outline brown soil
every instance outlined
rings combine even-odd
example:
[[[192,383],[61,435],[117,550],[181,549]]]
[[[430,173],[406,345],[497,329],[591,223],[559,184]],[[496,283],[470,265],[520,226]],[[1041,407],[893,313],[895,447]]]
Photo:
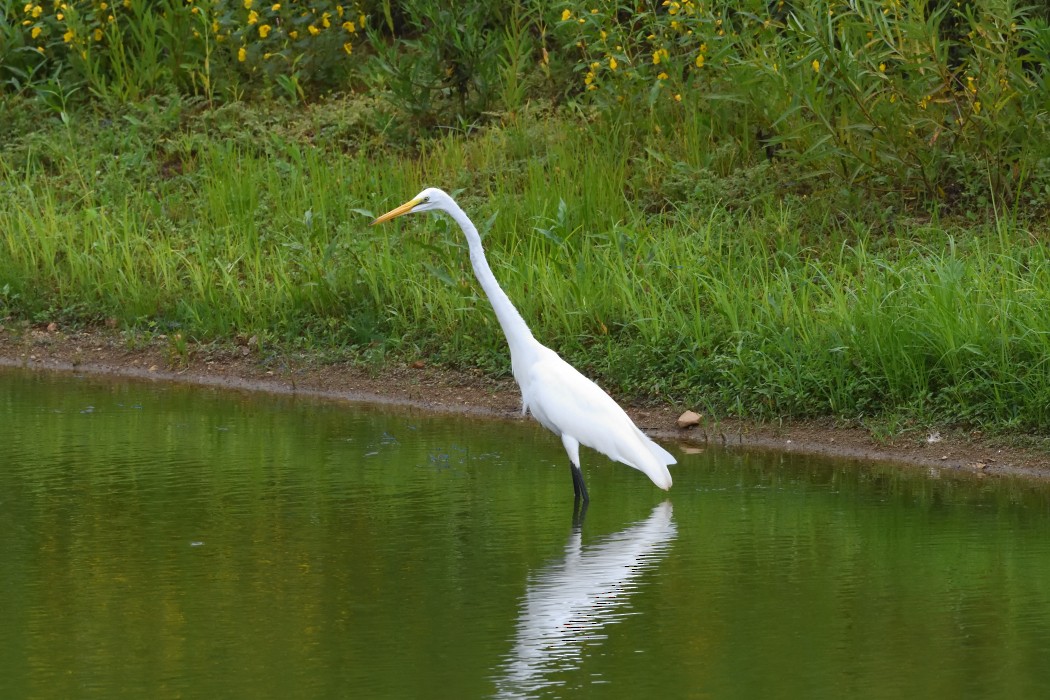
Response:
[[[225,347],[197,345],[183,346],[162,335],[149,340],[109,330],[64,331],[52,323],[46,328],[5,328],[0,324],[0,366],[92,374],[151,381],[171,381],[244,390],[306,395],[353,401],[409,406],[440,412],[472,415],[521,421],[520,396],[513,380],[494,380],[479,373],[456,372],[428,366],[421,362],[372,370],[349,364],[326,364],[307,354],[263,358],[253,339],[245,339],[242,345]],[[924,432],[902,435],[888,441],[876,441],[867,430],[841,427],[826,421],[774,425],[705,417],[698,426],[681,430],[675,423],[682,412],[696,407],[680,405],[663,405],[652,407],[626,406],[628,412],[641,428],[657,439],[685,443],[685,447],[711,444],[731,449],[758,449],[846,458],[990,475],[1016,475],[1050,479],[1050,452],[999,445],[976,434],[954,433],[930,436]]]

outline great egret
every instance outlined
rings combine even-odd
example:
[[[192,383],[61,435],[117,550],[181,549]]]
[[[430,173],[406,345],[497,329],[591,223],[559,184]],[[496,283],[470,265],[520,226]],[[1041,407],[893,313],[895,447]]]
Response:
[[[676,463],[675,458],[640,431],[618,404],[596,384],[584,376],[555,352],[537,341],[518,312],[497,282],[486,259],[478,230],[450,195],[439,189],[427,188],[409,201],[375,219],[372,226],[409,213],[443,210],[460,226],[467,240],[472,267],[478,280],[489,299],[509,345],[513,374],[522,392],[522,412],[529,413],[542,425],[560,437],[570,460],[575,497],[587,504],[589,497],[580,466],[579,445],[583,444],[617,461],[644,472],[657,486],[665,490],[671,487],[672,479],[667,466]]]

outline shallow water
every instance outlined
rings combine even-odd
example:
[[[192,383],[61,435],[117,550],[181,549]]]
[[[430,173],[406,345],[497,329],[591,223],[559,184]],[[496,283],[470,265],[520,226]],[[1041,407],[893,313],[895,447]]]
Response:
[[[706,451],[680,455],[669,496],[654,488],[643,475],[587,451],[583,462],[593,500],[581,531],[572,527],[572,483],[560,441],[531,424],[472,420],[319,401],[0,370],[0,698],[264,697],[865,698],[1050,697],[1050,486],[1016,480],[934,478],[926,473],[800,457]]]

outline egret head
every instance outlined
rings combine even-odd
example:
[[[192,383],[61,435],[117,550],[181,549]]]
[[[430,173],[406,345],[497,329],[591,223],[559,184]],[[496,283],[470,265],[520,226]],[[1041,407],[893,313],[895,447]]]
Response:
[[[388,212],[376,218],[370,225],[375,225],[398,217],[408,213],[438,210],[448,211],[453,201],[447,193],[437,188],[427,188],[420,192],[416,197]]]

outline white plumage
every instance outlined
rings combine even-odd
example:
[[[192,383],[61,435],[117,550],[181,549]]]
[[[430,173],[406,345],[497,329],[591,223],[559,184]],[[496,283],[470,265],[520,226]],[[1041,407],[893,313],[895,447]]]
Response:
[[[676,462],[673,456],[641,432],[617,403],[596,384],[534,338],[524,321],[497,282],[487,262],[477,229],[455,201],[441,189],[428,188],[408,202],[375,219],[373,225],[411,212],[444,211],[458,223],[467,239],[471,262],[476,276],[487,295],[507,339],[510,350],[513,374],[522,392],[523,410],[561,438],[570,460],[576,497],[588,501],[588,495],[580,468],[579,445],[585,445],[617,461],[642,471],[661,489],[669,489],[673,483],[667,466]]]

